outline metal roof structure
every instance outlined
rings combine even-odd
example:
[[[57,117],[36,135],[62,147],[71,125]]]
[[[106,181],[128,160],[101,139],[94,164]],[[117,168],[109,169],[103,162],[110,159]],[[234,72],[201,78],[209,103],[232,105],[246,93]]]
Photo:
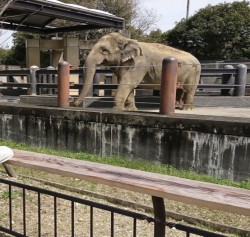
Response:
[[[67,32],[85,30],[105,28],[115,28],[122,29],[124,25],[124,19],[103,11],[86,8],[85,7],[73,4],[66,4],[57,0],[7,0],[0,11],[0,28],[9,30],[31,32],[29,33],[50,34],[61,32]],[[67,26],[61,26],[59,27],[51,26],[55,19],[67,20]]]

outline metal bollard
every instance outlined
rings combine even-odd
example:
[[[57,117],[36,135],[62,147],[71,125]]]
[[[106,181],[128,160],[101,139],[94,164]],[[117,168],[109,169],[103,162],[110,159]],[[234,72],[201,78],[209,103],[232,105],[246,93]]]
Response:
[[[246,81],[247,75],[247,66],[243,64],[238,64],[236,68],[237,70],[237,74],[235,76],[235,86],[236,84],[233,95],[236,96],[244,96],[245,94]]]
[[[53,83],[53,74],[48,74],[48,83],[51,84]],[[48,94],[51,95],[53,94],[53,89],[51,88],[48,89]],[[49,66],[48,65],[47,70],[54,70],[55,68],[51,66]]]
[[[163,60],[162,65],[162,74],[161,83],[160,104],[160,114],[164,114],[175,113],[176,90],[177,80],[177,76],[178,62],[176,58],[172,57],[168,57]]]
[[[29,94],[32,95],[37,95],[37,84],[36,71],[39,70],[39,67],[34,65],[30,67],[30,73],[31,83],[30,90]]]
[[[232,82],[233,74],[231,73],[232,74],[227,73],[229,74],[223,74],[222,77],[222,84],[228,84]],[[230,96],[230,89],[221,89],[221,96]],[[226,65],[225,64],[224,69],[233,69],[235,68],[231,65]]]
[[[58,63],[58,107],[63,107],[61,108],[69,107],[69,98],[70,80],[70,65],[68,62],[64,61]]]

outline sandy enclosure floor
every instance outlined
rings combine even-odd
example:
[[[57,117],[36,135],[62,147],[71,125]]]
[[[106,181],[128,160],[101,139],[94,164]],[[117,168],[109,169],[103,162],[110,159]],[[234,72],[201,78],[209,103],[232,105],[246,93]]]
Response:
[[[109,187],[104,185],[99,185],[74,179],[49,174],[32,170],[18,168],[17,173],[32,177],[38,178],[97,193],[111,197],[152,207],[151,196]],[[250,218],[248,217],[202,208],[168,200],[165,200],[166,210],[168,210],[187,215],[243,229],[250,231]],[[20,177],[10,179],[15,181],[73,196],[107,205],[137,212],[149,216],[153,216],[152,213],[147,213],[143,210],[138,209],[136,210],[129,207],[122,207],[113,203],[108,202],[107,200],[76,193],[59,189],[31,179]],[[54,236],[54,198],[48,195],[40,194],[41,206],[41,236]],[[58,198],[57,201],[57,236],[64,237],[71,236],[72,228],[71,219],[72,202]],[[32,191],[26,191],[26,228],[27,236],[38,236],[38,208],[37,206],[38,194]],[[74,230],[75,236],[90,236],[90,214],[91,210],[89,206],[75,203],[74,208],[75,215],[74,220]],[[110,212],[94,208],[93,211],[93,230],[94,236],[101,237],[111,236],[110,231],[111,216]],[[23,232],[23,190],[19,188],[13,188],[12,192],[13,200],[12,204],[13,214],[13,218],[12,225],[14,230]],[[114,214],[114,228],[115,236],[123,237],[133,236],[133,219],[119,214]],[[0,183],[0,222],[2,226],[9,227],[8,212],[8,186]],[[144,220],[137,220],[137,237],[148,237],[153,236],[154,225]],[[185,232],[167,228],[167,236],[174,237],[185,236]],[[3,171],[0,174],[0,178],[8,178]],[[229,236],[237,236],[233,235],[226,234]],[[174,221],[169,218],[168,221]]]

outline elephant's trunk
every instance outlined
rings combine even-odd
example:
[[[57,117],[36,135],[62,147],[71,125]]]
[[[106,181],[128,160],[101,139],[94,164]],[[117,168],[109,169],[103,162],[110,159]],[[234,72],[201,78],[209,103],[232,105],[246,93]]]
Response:
[[[84,82],[83,87],[79,96],[75,102],[74,103],[75,106],[79,106],[84,100],[88,93],[93,83],[93,79],[95,74],[96,68],[96,64],[97,63],[91,62],[87,58],[84,71],[84,78],[85,78]]]

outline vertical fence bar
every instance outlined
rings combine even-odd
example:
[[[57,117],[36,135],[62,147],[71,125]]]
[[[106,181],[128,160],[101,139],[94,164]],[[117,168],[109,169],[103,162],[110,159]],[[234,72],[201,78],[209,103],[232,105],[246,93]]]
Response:
[[[136,218],[134,218],[133,223],[133,237],[136,237],[137,235],[137,222]]]
[[[41,237],[41,195],[39,191],[38,194],[38,236]]]
[[[37,95],[37,83],[36,72],[39,68],[40,67],[33,65],[35,66],[31,66],[30,69],[31,86],[30,89],[30,95]]]
[[[74,205],[74,201],[71,201],[71,237],[74,237],[75,229],[75,225],[74,227],[75,223],[75,212]]]
[[[64,61],[58,63],[58,107],[63,107],[61,108],[69,107],[69,98],[70,74],[70,65],[68,62]]]
[[[114,237],[114,212],[111,212],[111,237]]]
[[[23,188],[23,233],[25,237],[26,235],[26,195],[25,188]]]
[[[95,236],[93,234],[94,230],[93,227],[94,229],[93,220],[93,208],[91,205],[90,210],[90,237],[91,237]]]
[[[152,199],[154,210],[154,217],[155,221],[154,230],[154,237],[165,237],[165,232],[166,226],[165,228],[166,216],[165,207],[164,203],[164,199],[159,197],[153,196],[152,195]]]
[[[57,198],[58,197],[54,196],[54,237],[57,237]]]
[[[9,222],[10,230],[12,230],[12,188],[10,184],[9,185]]]
[[[167,57],[169,58],[165,58],[162,62],[162,74],[161,83],[160,104],[160,114],[165,114],[174,113],[175,111],[176,90],[177,80],[177,76],[178,62],[176,58],[172,57]]]
[[[232,82],[233,74],[226,74],[228,73],[222,75],[222,84],[230,84],[228,83]],[[221,96],[230,96],[230,89],[221,89]],[[225,65],[224,68],[227,69],[232,69],[235,68],[231,65]]]
[[[235,87],[233,95],[236,96],[244,96],[245,94],[246,83],[247,73],[247,66],[243,64],[238,64],[236,68],[237,69],[237,73],[235,77]]]

